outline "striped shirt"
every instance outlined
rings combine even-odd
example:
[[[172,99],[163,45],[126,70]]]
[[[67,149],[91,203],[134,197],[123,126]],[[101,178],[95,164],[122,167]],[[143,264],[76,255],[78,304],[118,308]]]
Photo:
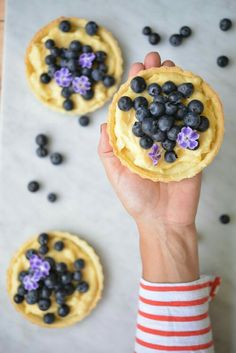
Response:
[[[183,352],[213,353],[214,349],[213,345],[211,325],[208,311],[209,307],[209,303],[215,295],[220,283],[220,277],[202,276],[194,282],[169,284],[151,283],[141,279],[139,295],[139,305],[136,336],[135,353],[153,353],[158,352],[163,353],[178,352],[185,353]]]

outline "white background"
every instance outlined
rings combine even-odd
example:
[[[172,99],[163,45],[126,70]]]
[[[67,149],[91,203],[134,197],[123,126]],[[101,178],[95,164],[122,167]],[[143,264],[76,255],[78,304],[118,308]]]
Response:
[[[223,148],[213,164],[204,172],[202,193],[197,222],[199,230],[201,269],[205,273],[215,273],[222,276],[223,284],[212,306],[212,317],[217,353],[232,353],[236,351],[236,340],[233,336],[233,323],[235,326],[235,287],[236,283],[235,238],[236,207],[235,198],[236,159],[235,146],[236,127],[235,123],[236,55],[235,51],[236,11],[236,2],[223,0],[176,1],[140,0],[132,1],[122,0],[84,0],[8,0],[7,11],[2,109],[3,110],[1,172],[2,190],[0,216],[1,282],[0,301],[0,353],[43,353],[51,351],[77,353],[126,353],[133,351],[140,263],[138,251],[138,238],[135,225],[123,209],[107,181],[96,152],[99,135],[99,126],[106,118],[107,106],[91,115],[92,123],[88,128],[80,128],[76,119],[52,112],[38,102],[28,88],[24,70],[24,53],[30,39],[39,28],[60,15],[83,17],[94,20],[111,30],[119,41],[124,54],[126,74],[132,61],[141,61],[149,50],[159,50],[163,59],[170,58],[185,69],[189,69],[204,77],[220,94],[225,105],[226,131]],[[103,299],[92,315],[79,324],[67,329],[57,330],[42,329],[29,323],[20,316],[10,304],[5,287],[5,273],[11,256],[29,236],[50,229],[66,230],[82,236],[93,245],[101,257],[105,272],[105,289]],[[35,156],[35,135],[43,131],[51,137],[50,150],[62,152],[66,158],[65,164],[57,167],[52,166],[48,159],[40,159]],[[195,34],[176,49],[168,43],[169,35],[178,31],[182,25],[190,25]],[[152,47],[141,33],[143,25],[151,25],[162,37],[162,42],[157,46]],[[232,17],[235,27],[228,32],[221,32],[218,27],[219,20],[224,17]],[[35,195],[27,191],[26,184],[33,179],[41,180],[43,188]],[[216,66],[216,57],[223,54],[228,55],[232,63],[225,70]],[[223,226],[217,221],[220,213],[229,213],[232,217],[231,225]],[[60,200],[54,204],[49,204],[45,196],[51,191],[59,192]]]

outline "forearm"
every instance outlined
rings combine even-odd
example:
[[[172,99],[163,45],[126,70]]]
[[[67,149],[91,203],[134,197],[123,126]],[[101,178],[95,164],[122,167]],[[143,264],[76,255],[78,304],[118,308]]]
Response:
[[[140,236],[140,248],[143,272],[143,278],[150,282],[166,283],[189,282],[193,281],[199,278],[199,270],[198,253],[196,229],[194,225],[187,226],[165,225],[159,222],[147,221],[137,221],[137,224]]]

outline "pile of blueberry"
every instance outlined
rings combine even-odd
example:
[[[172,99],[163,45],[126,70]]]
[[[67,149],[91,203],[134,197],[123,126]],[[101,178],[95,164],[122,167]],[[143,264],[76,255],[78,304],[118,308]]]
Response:
[[[45,62],[48,66],[48,71],[41,74],[40,77],[40,81],[44,84],[48,84],[53,78],[61,88],[61,94],[64,99],[63,108],[68,111],[73,110],[74,106],[73,100],[71,98],[73,94],[79,94],[86,100],[92,99],[94,95],[94,87],[97,82],[102,82],[104,86],[108,88],[114,85],[115,81],[114,77],[107,74],[108,70],[106,62],[107,54],[103,51],[94,51],[92,47],[86,43],[82,43],[78,40],[73,40],[70,44],[68,48],[59,48],[53,39],[49,39],[45,41],[45,46],[51,53],[45,57]],[[86,33],[91,36],[96,35],[99,29],[98,25],[95,22],[91,21],[86,24],[85,29]],[[69,21],[63,20],[59,25],[59,29],[63,32],[70,32],[73,26]]]
[[[85,267],[85,263],[84,259],[80,258],[73,263],[74,271],[69,271],[66,263],[62,262],[56,262],[52,257],[46,256],[49,250],[49,243],[50,239],[48,233],[43,233],[38,236],[39,248],[37,249],[30,249],[26,251],[25,255],[31,266],[26,270],[20,272],[18,276],[19,284],[17,291],[13,299],[16,304],[20,304],[24,301],[30,305],[37,305],[40,310],[45,312],[51,309],[50,308],[54,299],[58,305],[57,313],[49,312],[45,313],[42,320],[47,324],[51,324],[56,320],[56,316],[63,317],[67,316],[70,312],[70,308],[66,303],[67,299],[76,291],[80,293],[85,293],[89,290],[89,286],[87,282],[83,280],[83,276],[82,271]],[[56,241],[53,245],[54,250],[59,252],[64,250],[64,243],[61,241]]]
[[[186,104],[185,100],[191,96],[194,90],[193,84],[189,82],[183,83],[178,86],[172,81],[165,82],[162,86],[157,83],[153,83],[147,86],[143,77],[137,76],[132,79],[130,85],[133,92],[139,94],[147,90],[153,100],[149,103],[145,96],[139,95],[133,100],[128,96],[123,96],[119,99],[118,104],[119,109],[126,112],[135,109],[135,116],[137,120],[132,127],[132,131],[135,136],[140,138],[139,142],[141,147],[145,149],[150,149],[156,142],[160,143],[165,152],[164,157],[166,162],[171,163],[176,160],[177,155],[174,149],[177,142],[180,147],[194,150],[199,147],[199,141],[196,140],[199,138],[199,132],[203,132],[207,130],[209,126],[209,121],[207,117],[201,115],[204,109],[203,103],[198,100],[193,100]]]

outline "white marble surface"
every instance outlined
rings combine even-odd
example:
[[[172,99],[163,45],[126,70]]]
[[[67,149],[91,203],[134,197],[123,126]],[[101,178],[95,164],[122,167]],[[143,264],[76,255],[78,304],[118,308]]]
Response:
[[[236,325],[235,299],[236,275],[235,246],[236,214],[235,192],[236,166],[235,140],[236,132],[235,116],[236,62],[235,44],[236,18],[236,2],[232,0],[185,0],[175,1],[139,0],[135,1],[55,0],[40,1],[32,0],[8,0],[7,12],[2,106],[3,116],[2,132],[1,181],[2,190],[0,216],[1,280],[0,311],[0,353],[43,353],[51,351],[61,353],[66,351],[88,353],[132,352],[135,328],[137,293],[140,266],[139,261],[136,228],[112,192],[96,153],[100,123],[106,119],[107,106],[92,115],[92,123],[86,130],[79,127],[76,119],[53,113],[39,103],[28,89],[24,72],[24,52],[31,37],[40,27],[60,15],[84,17],[101,23],[113,32],[120,42],[124,53],[126,72],[131,62],[142,59],[147,51],[158,49],[164,58],[170,58],[178,64],[203,76],[220,94],[225,105],[226,127],[225,143],[217,159],[205,172],[197,223],[200,235],[200,255],[202,272],[217,273],[223,277],[222,287],[212,306],[212,316],[217,353],[232,353],[236,351],[236,339],[232,327]],[[17,314],[9,302],[5,287],[5,272],[10,258],[21,244],[31,235],[49,229],[67,230],[81,235],[93,245],[101,256],[106,278],[103,299],[92,315],[76,326],[61,330],[48,330],[33,326]],[[61,167],[53,167],[47,159],[38,159],[35,155],[34,136],[40,132],[46,132],[51,138],[50,150],[61,151],[66,157],[66,162]],[[167,37],[186,24],[191,25],[195,33],[179,48],[170,47]],[[156,47],[151,47],[141,33],[143,25],[150,25],[162,35],[162,42]],[[219,19],[233,16],[235,27],[227,33],[221,32],[218,28]],[[27,181],[35,178],[43,183],[43,189],[34,195],[26,191]],[[215,61],[219,54],[227,54],[232,60],[232,64],[225,69],[217,68]],[[232,214],[232,223],[226,227],[219,224],[218,217],[223,211]],[[60,200],[54,205],[47,203],[46,194],[50,191],[56,191],[61,195]]]

